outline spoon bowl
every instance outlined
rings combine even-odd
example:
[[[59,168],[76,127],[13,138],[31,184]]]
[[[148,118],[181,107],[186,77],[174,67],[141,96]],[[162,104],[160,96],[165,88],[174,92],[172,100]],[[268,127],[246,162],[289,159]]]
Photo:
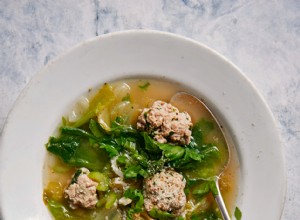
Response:
[[[213,193],[214,197],[219,208],[222,216],[224,220],[231,220],[229,215],[219,188],[219,181],[220,177],[227,166],[229,162],[230,154],[228,142],[227,142],[225,133],[223,132],[222,127],[217,119],[207,106],[201,100],[194,96],[185,92],[179,92],[171,97],[170,103],[181,110],[186,109],[190,110],[188,112],[194,122],[197,121],[203,117],[210,118],[212,123],[213,122],[217,129],[216,129],[219,134],[220,138],[216,138],[217,135],[212,137],[210,137],[219,143],[218,149],[223,156],[222,156],[220,161],[217,165],[214,172],[213,176],[217,190],[217,193]],[[217,139],[223,139],[221,140],[215,140]]]

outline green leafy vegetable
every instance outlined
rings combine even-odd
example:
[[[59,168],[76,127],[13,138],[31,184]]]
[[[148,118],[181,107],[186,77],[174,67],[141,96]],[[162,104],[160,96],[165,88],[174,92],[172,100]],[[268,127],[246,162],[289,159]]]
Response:
[[[49,141],[46,146],[48,151],[61,157],[64,162],[68,163],[73,156],[75,152],[80,145],[80,139],[76,136],[62,136],[58,138],[52,137],[50,137]]]
[[[171,161],[180,159],[184,154],[185,152],[185,148],[183,147],[170,144],[165,144],[159,143],[153,139],[146,133],[145,132],[141,135],[143,135],[145,143],[145,149],[149,152],[153,153],[157,153],[159,156],[162,155],[168,160],[165,161]]]
[[[115,139],[118,144],[128,151],[132,153],[135,153],[137,149],[137,141],[136,139],[131,137],[126,137],[122,136],[120,137]]]
[[[99,123],[92,119],[91,119],[89,124],[89,128],[92,133],[95,137],[100,138],[105,136],[105,132],[99,124]]]
[[[156,142],[145,132],[142,133],[144,139],[145,145],[145,149],[149,152],[151,152],[155,154],[160,153],[161,153],[161,151],[158,146],[157,142]]]
[[[143,177],[147,177],[148,175],[148,173],[139,165],[133,165],[129,166],[126,170],[125,168],[124,174],[125,178],[137,178],[138,176],[139,175]]]
[[[214,127],[215,127],[213,122],[203,119],[202,119],[195,124],[192,129],[192,135],[194,139],[194,142],[199,146],[203,145],[204,143],[204,136],[206,135],[214,129]]]
[[[211,161],[217,160],[219,156],[219,151],[217,147],[211,144],[198,146],[198,144],[192,139],[189,145],[183,146],[178,146],[171,144],[162,144],[157,142],[146,133],[141,133],[144,139],[145,145],[145,149],[149,152],[151,152],[151,158],[159,162],[163,161],[159,158],[164,158],[163,163],[178,169],[191,169],[199,163],[207,162],[211,158],[215,158]],[[197,131],[196,133],[202,131]]]
[[[67,127],[62,127],[61,130],[62,134],[70,135],[85,138],[97,139],[97,137],[88,132],[85,131],[85,130],[77,128]]]
[[[207,193],[211,192],[215,195],[218,195],[218,191],[215,181],[204,181],[204,182],[198,185],[194,188],[192,193],[194,194],[192,195],[203,196],[207,194]]]
[[[58,137],[51,137],[46,145],[47,150],[52,153],[58,156],[66,163],[72,166],[79,167],[85,167],[89,169],[96,170],[101,170],[107,161],[108,160],[99,160],[101,154],[105,154],[101,148],[97,148],[89,143],[89,139],[97,140],[97,137],[89,133],[84,130],[78,128],[62,127],[61,130],[61,135]]]
[[[118,136],[122,135],[129,136],[127,135],[135,136],[139,133],[138,132],[136,129],[132,128],[132,126],[124,124],[125,122],[123,121],[125,121],[122,117],[118,117],[112,122],[111,127],[111,134],[114,138],[114,136]]]
[[[97,188],[96,186],[97,191],[107,191],[109,188],[109,182],[110,184],[109,178],[108,176],[102,173],[94,171],[95,172],[90,172],[88,175],[89,178],[97,182],[98,184]]]
[[[98,201],[96,205],[97,208],[101,208],[110,209],[112,208],[118,197],[116,193],[112,191],[108,192],[107,192],[103,195],[102,193],[102,195]]]
[[[215,158],[219,156],[219,152],[218,148],[212,145],[210,145],[194,148],[188,145],[188,146],[185,147],[185,151],[183,157],[179,160],[174,161],[171,165],[176,168],[181,169],[190,169],[196,166],[197,163],[200,163],[208,160],[209,158],[214,157],[216,157]]]
[[[171,145],[169,144],[158,144],[159,148],[163,151],[163,155],[168,159],[168,161],[178,160],[179,159],[184,155],[185,151],[185,149],[183,147]]]
[[[83,219],[92,220],[92,216],[91,213],[92,211],[87,210],[84,212],[73,212],[73,210],[70,210],[70,208],[62,203],[49,199],[47,201],[47,205],[50,211],[56,220],[78,220]]]
[[[160,209],[153,208],[149,213],[150,216],[156,219],[163,220],[175,219],[173,218],[177,217],[173,214],[159,210]]]
[[[119,155],[120,147],[114,140],[106,139],[99,142],[99,147],[103,149],[105,149],[105,150],[108,154],[110,158],[114,158],[112,157]]]
[[[73,128],[74,127],[79,127],[87,122],[92,118],[94,117],[101,111],[105,108],[109,106],[115,99],[115,96],[110,85],[106,83],[106,85],[105,83],[98,92],[90,102],[89,107],[85,114],[73,124],[71,124]]]
[[[112,192],[111,192],[107,195],[105,207],[106,209],[110,209],[113,205],[117,199],[117,197],[116,193]]]
[[[47,205],[50,211],[55,218],[55,219],[59,220],[70,219],[75,219],[77,218],[73,215],[71,213],[67,208],[60,203],[53,200],[49,200]]]
[[[144,198],[142,193],[141,190],[128,188],[124,193],[124,197],[127,198],[131,199],[133,201],[130,208],[127,212],[127,220],[132,220],[133,218],[133,214],[136,213],[142,212],[144,208]]]

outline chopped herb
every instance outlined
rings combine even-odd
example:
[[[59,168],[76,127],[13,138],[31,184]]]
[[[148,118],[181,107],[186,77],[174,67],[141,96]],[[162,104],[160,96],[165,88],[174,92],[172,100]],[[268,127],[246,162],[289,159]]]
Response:
[[[140,85],[139,84],[139,88],[143,90],[147,90],[150,85],[150,83],[148,82],[144,83],[146,84]]]
[[[242,214],[241,210],[237,207],[236,206],[234,213],[234,217],[235,215],[236,220],[241,220],[242,218]]]
[[[78,169],[73,176],[71,180],[71,184],[73,184],[77,182],[78,177],[82,174],[82,170],[80,169]]]
[[[122,101],[129,101],[130,103],[131,99],[130,95],[128,92],[122,99]]]

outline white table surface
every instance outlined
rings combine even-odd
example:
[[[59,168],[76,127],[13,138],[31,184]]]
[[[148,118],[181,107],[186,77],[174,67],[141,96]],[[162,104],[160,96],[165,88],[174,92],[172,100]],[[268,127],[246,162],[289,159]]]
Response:
[[[83,41],[102,34],[129,29],[152,29],[176,33],[200,41],[224,55],[239,67],[254,84],[266,101],[275,116],[285,152],[287,176],[287,190],[285,207],[281,219],[289,220],[300,219],[300,94],[300,0],[294,0],[165,0],[63,0],[59,1],[39,0],[0,0],[0,132],[2,130],[10,110],[21,91],[40,69],[51,60],[63,52]]]

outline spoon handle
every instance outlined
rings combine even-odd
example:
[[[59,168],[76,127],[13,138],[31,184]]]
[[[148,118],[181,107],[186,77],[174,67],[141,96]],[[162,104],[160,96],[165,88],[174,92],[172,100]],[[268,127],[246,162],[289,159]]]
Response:
[[[214,197],[218,206],[222,216],[224,220],[230,220],[230,217],[227,210],[223,199],[220,191],[218,182],[218,178],[216,178],[216,186],[218,193],[217,195],[214,195]]]

